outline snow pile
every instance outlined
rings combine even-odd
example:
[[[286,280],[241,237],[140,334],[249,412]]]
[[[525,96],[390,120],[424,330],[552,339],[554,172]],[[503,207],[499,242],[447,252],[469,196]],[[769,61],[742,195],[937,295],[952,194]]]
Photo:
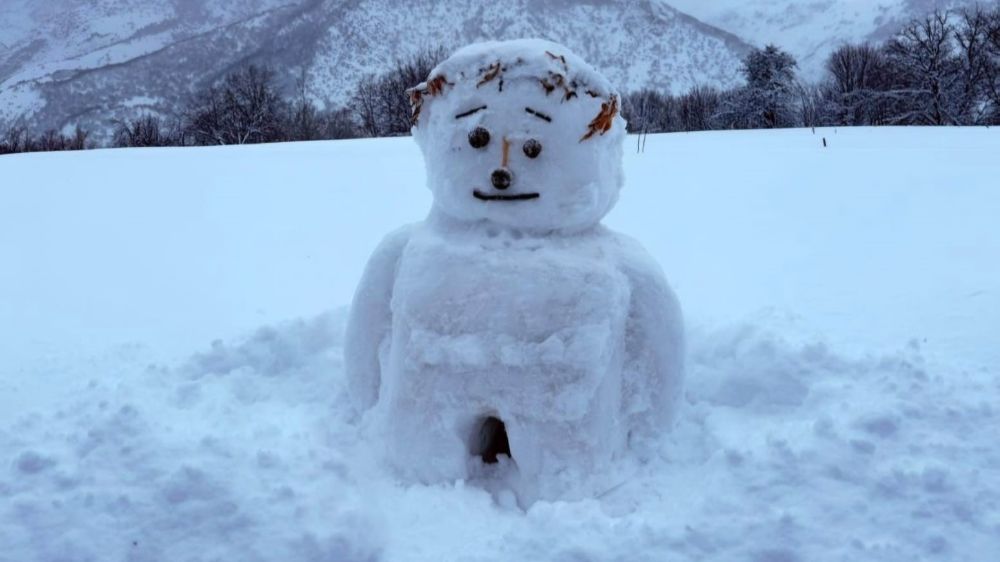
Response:
[[[670,426],[683,378],[683,326],[677,301],[658,266],[637,243],[598,225],[621,190],[624,124],[606,80],[564,47],[544,41],[524,40],[476,45],[461,50],[432,71],[428,81],[411,90],[415,117],[414,135],[425,156],[434,201],[428,220],[391,233],[373,254],[353,302],[346,343],[346,367],[357,409],[365,413],[385,456],[408,482],[437,483],[483,477],[525,505],[539,498],[587,497],[608,485],[601,481],[613,459],[621,459],[630,443],[657,437]]]
[[[339,370],[343,312],[263,330],[234,346],[220,342],[174,367],[145,363],[140,350],[125,347],[84,365],[73,363],[55,367],[79,378],[79,387],[58,409],[26,415],[0,432],[0,475],[0,533],[4,547],[0,560],[361,560],[377,559],[382,540],[374,533],[360,488],[348,479],[344,445],[355,440],[356,431],[348,430],[340,380],[328,377]]]
[[[843,560],[974,560],[996,549],[1000,520],[996,447],[998,385],[994,373],[952,373],[929,366],[918,344],[880,355],[845,356],[818,339],[791,341],[779,334],[796,327],[783,318],[761,317],[752,323],[691,336],[690,388],[675,432],[646,465],[616,464],[612,484],[596,499],[573,502],[537,502],[526,511],[478,482],[401,486],[376,461],[371,443],[360,438],[350,410],[340,363],[343,314],[339,313],[268,328],[232,344],[220,342],[175,367],[145,364],[136,350],[118,350],[95,362],[59,367],[79,377],[73,396],[51,411],[35,411],[0,431],[0,531],[5,547],[0,560],[294,560],[298,561],[545,560]]]
[[[650,135],[643,155],[626,146],[627,186],[607,222],[636,236],[665,268],[685,308],[688,328],[687,380],[676,426],[666,441],[651,448],[648,463],[614,463],[606,490],[583,502],[540,501],[525,510],[483,481],[403,486],[377,462],[376,443],[361,437],[350,407],[342,364],[343,307],[318,317],[318,312],[348,304],[367,257],[387,231],[423,217],[430,205],[417,148],[407,139],[188,150],[135,150],[1,157],[4,200],[0,214],[0,560],[387,561],[465,560],[976,561],[1000,551],[999,351],[995,332],[1000,314],[1000,234],[996,225],[999,130],[908,128]]]

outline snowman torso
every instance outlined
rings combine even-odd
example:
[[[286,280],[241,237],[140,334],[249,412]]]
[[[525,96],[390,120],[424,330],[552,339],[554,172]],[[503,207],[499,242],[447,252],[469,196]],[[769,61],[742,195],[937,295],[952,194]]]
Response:
[[[427,220],[390,234],[373,254],[352,305],[344,347],[348,390],[375,443],[404,480],[431,483],[462,479],[512,486],[520,500],[561,499],[608,488],[599,482],[608,463],[669,425],[683,374],[683,328],[676,300],[657,266],[636,243],[599,225],[614,205],[624,181],[622,159],[627,125],[619,113],[620,98],[606,78],[563,46],[539,39],[477,44],[458,51],[430,72],[426,81],[408,90],[414,124],[412,131],[424,157],[433,204]]]
[[[516,239],[507,234],[465,236],[424,226],[415,231],[401,256],[391,306],[393,317],[389,389],[393,401],[429,399],[472,410],[487,411],[520,410],[504,412],[520,416],[566,420],[582,418],[596,392],[617,392],[608,385],[620,379],[629,301],[628,283],[614,258],[612,237],[602,229],[575,237]]]

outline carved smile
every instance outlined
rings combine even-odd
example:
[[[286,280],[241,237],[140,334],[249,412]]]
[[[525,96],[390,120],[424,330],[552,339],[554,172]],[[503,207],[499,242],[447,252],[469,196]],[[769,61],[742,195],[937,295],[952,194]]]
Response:
[[[484,201],[520,201],[536,199],[540,197],[539,193],[506,194],[485,194],[475,189],[473,193],[477,199]]]

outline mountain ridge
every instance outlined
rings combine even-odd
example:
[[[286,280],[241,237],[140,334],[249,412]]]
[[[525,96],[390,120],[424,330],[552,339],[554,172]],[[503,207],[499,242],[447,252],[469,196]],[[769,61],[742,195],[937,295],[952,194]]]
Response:
[[[370,0],[258,0],[240,11],[226,10],[223,0],[167,0],[152,4],[128,0],[98,0],[95,8],[80,0],[67,0],[76,9],[61,13],[32,11],[0,17],[0,23],[30,14],[44,19],[36,23],[46,38],[21,33],[10,54],[0,57],[0,126],[20,118],[33,128],[62,128],[81,123],[106,135],[114,121],[141,113],[175,114],[192,93],[242,65],[253,62],[275,67],[284,86],[305,82],[312,99],[322,106],[344,105],[362,75],[389,70],[396,60],[429,48],[452,48],[478,40],[538,36],[561,42],[588,59],[626,91],[646,87],[681,92],[701,83],[727,88],[740,83],[739,60],[750,47],[733,34],[704,23],[658,0],[569,2],[565,0],[514,1],[487,5],[475,0],[411,0],[402,11],[391,2]],[[57,30],[82,29],[81,34],[57,38]],[[28,0],[14,0],[13,8],[28,9]],[[0,41],[9,42],[19,31],[0,34]],[[118,28],[102,18],[119,21]]]
[[[907,21],[924,16],[937,8],[952,9],[974,5],[979,0],[817,0],[806,3],[795,0],[715,0],[708,2],[701,0],[659,0],[714,26],[738,32],[745,40],[759,47],[771,42],[791,53],[798,61],[801,75],[808,80],[817,80],[823,75],[826,58],[835,48],[846,42],[880,42],[892,37]]]

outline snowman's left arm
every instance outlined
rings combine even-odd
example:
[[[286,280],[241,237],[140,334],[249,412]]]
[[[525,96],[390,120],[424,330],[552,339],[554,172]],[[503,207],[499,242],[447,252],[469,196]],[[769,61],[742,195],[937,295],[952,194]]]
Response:
[[[684,374],[684,330],[681,308],[660,267],[638,242],[621,236],[621,268],[628,279],[631,293],[625,338],[625,362],[623,376],[623,405],[633,428],[654,430],[668,427],[672,422],[682,387]]]

